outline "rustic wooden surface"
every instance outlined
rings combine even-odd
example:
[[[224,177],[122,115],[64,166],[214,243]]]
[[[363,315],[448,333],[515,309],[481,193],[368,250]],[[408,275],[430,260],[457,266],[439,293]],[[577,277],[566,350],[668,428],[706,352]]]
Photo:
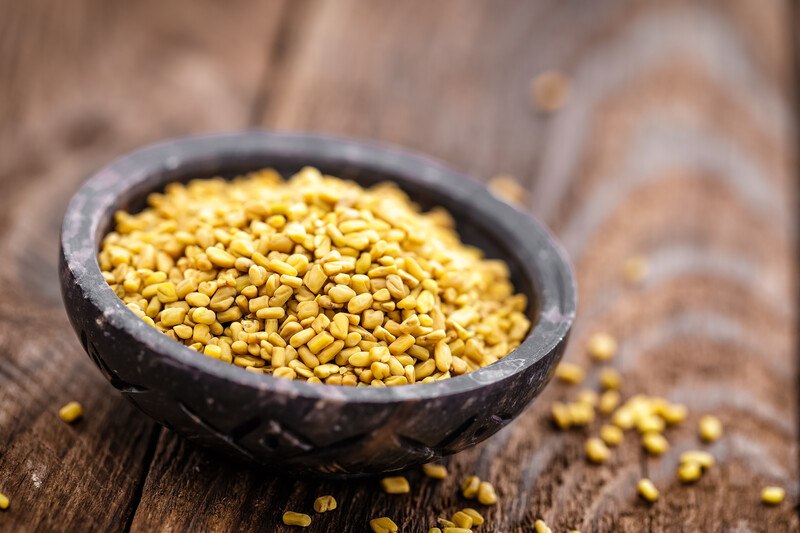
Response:
[[[283,531],[279,517],[284,509],[309,510],[315,495],[334,493],[340,508],[317,519],[309,531],[364,531],[371,516],[390,515],[404,531],[426,531],[436,518],[465,505],[454,493],[458,479],[473,472],[496,483],[501,503],[487,511],[488,531],[531,531],[534,520],[542,517],[557,531],[798,531],[797,229],[795,5],[779,0],[458,2],[327,1],[63,2],[0,1],[0,491],[12,496],[12,509],[0,513],[1,531]],[[588,467],[581,453],[585,432],[556,433],[545,420],[549,402],[575,393],[556,383],[521,418],[479,447],[449,459],[450,478],[437,483],[411,471],[412,495],[391,497],[378,492],[376,481],[322,482],[279,478],[223,461],[161,429],[117,395],[82,352],[61,307],[56,270],[57,234],[65,203],[87,174],[120,153],[166,136],[246,127],[308,129],[374,138],[422,150],[483,178],[501,172],[516,174],[531,192],[530,210],[553,226],[575,261],[580,285],[580,311],[567,358],[588,365],[583,342],[596,329],[610,330],[621,339],[621,353],[613,364],[625,374],[624,393],[648,392],[686,403],[693,412],[688,423],[669,433],[673,449],[661,459],[647,459],[631,437],[606,466]],[[695,486],[682,487],[673,476],[679,451],[698,446],[693,425],[704,412],[718,413],[727,427],[724,439],[709,447],[721,462]],[[565,71],[573,85],[567,106],[553,114],[538,113],[530,104],[530,81],[550,67]],[[652,270],[640,288],[625,286],[620,273],[625,257],[646,253]],[[635,497],[635,481],[644,474],[654,478],[664,497],[648,507]],[[57,420],[57,407],[73,398],[85,404],[86,420],[70,427]],[[787,487],[787,502],[772,510],[759,505],[759,489],[769,482]]]

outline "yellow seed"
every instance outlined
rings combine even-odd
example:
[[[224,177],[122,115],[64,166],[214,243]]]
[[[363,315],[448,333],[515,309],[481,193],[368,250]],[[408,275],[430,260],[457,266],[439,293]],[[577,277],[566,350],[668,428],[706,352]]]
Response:
[[[556,369],[556,377],[565,383],[576,384],[582,382],[585,376],[584,369],[575,364],[567,362],[560,362]]]
[[[213,264],[220,267],[227,268],[233,267],[235,262],[235,257],[231,254],[217,247],[210,247],[206,249],[206,254],[211,262]]]
[[[471,516],[461,511],[457,511],[451,518],[451,520],[458,528],[468,529],[472,527],[473,521]]]
[[[334,510],[337,508],[337,503],[334,497],[330,495],[324,495],[326,496],[321,496],[315,499],[313,506],[315,511],[318,513],[323,513],[327,511]]]
[[[156,295],[159,300],[163,303],[169,303],[177,301],[178,298],[175,286],[171,282],[166,282],[157,285]]]
[[[347,308],[349,313],[357,314],[362,312],[369,308],[372,304],[373,299],[373,295],[367,292],[363,293],[355,296],[349,300]]]
[[[398,527],[390,518],[386,517],[381,517],[370,520],[370,527],[374,533],[395,533],[398,531]]]
[[[571,416],[569,407],[561,402],[554,402],[551,406],[551,417],[556,426],[562,429],[569,429],[571,422]]]
[[[308,527],[311,523],[311,518],[309,515],[290,511],[288,511],[283,514],[282,519],[283,523],[291,526]]]
[[[578,394],[576,398],[576,402],[585,403],[593,407],[596,407],[598,403],[598,397],[597,393],[593,390],[589,389],[582,389]]]
[[[483,525],[485,521],[483,516],[476,510],[472,508],[465,508],[460,511],[466,514],[472,518],[472,522],[474,526],[478,526]]]
[[[472,499],[476,497],[478,493],[480,486],[481,481],[478,477],[473,475],[466,478],[462,483],[461,488],[463,496],[468,499]]]
[[[607,415],[612,413],[618,406],[621,400],[619,392],[615,390],[607,390],[600,395],[598,406],[598,411],[602,414]]]
[[[716,417],[712,415],[705,415],[699,420],[699,424],[698,426],[700,438],[706,442],[713,442],[717,440],[722,436],[723,428],[721,421]]]
[[[0,510],[5,510],[9,508],[10,504],[10,500],[8,496],[2,493],[0,493]]]
[[[655,432],[647,432],[642,437],[642,445],[650,454],[657,455],[661,455],[669,449],[669,444],[666,438],[662,434]]]
[[[478,501],[483,505],[494,505],[497,501],[497,497],[493,485],[485,481],[481,481],[479,487],[478,491],[477,496]]]
[[[582,402],[575,402],[567,405],[569,413],[570,424],[574,426],[584,426],[589,424],[595,420],[595,412],[592,405]]]
[[[603,362],[613,358],[617,350],[617,344],[615,338],[606,333],[596,333],[590,337],[587,345],[589,354],[595,360]]]
[[[681,482],[686,483],[691,483],[699,479],[702,474],[702,468],[700,464],[695,462],[683,462],[678,466],[677,475]]]
[[[640,433],[645,433],[652,432],[659,433],[665,430],[665,423],[663,419],[655,415],[649,414],[651,415],[646,415],[640,418],[637,423],[637,428]]]
[[[763,488],[761,492],[761,499],[764,504],[771,505],[778,505],[782,503],[785,497],[785,491],[782,487],[774,486],[768,486]]]
[[[405,494],[410,492],[410,486],[408,480],[402,476],[396,476],[394,477],[386,477],[381,480],[381,485],[384,491],[388,494]]]
[[[667,424],[674,425],[683,422],[686,418],[688,414],[688,409],[685,405],[679,404],[671,404],[667,403],[659,409],[659,414]]]
[[[208,345],[204,347],[203,352],[206,355],[213,358],[220,359],[222,356],[222,350],[219,346],[215,345]]]
[[[624,438],[624,434],[622,430],[616,426],[609,424],[604,424],[600,429],[600,437],[607,445],[612,446],[616,446],[622,443]]]
[[[711,468],[715,463],[714,457],[708,452],[701,450],[689,450],[682,453],[681,454],[679,459],[680,463],[686,463],[693,462],[698,464],[704,468]]]
[[[644,478],[640,479],[637,485],[637,489],[638,493],[642,498],[651,503],[657,501],[660,495],[658,490],[650,479]]]
[[[622,378],[618,371],[609,367],[607,367],[600,370],[599,379],[601,387],[605,390],[618,390],[621,386]]]
[[[626,282],[633,284],[641,283],[646,277],[649,271],[649,263],[647,257],[638,255],[627,258],[623,267],[623,276]]]
[[[436,479],[444,479],[448,473],[446,468],[444,465],[436,464],[424,464],[422,467],[424,474],[429,477]]]
[[[602,439],[595,437],[588,438],[585,443],[585,452],[589,461],[598,464],[605,462],[610,456],[610,451]]]
[[[471,529],[456,527],[446,527],[443,529],[443,533],[472,533]]]
[[[213,324],[217,320],[215,312],[203,307],[199,307],[194,309],[192,313],[192,320],[198,324],[202,324],[209,325]]]
[[[541,519],[537,519],[534,523],[534,528],[536,533],[552,533],[552,531],[550,527],[542,520]]]
[[[182,308],[171,308],[162,311],[160,321],[164,327],[171,327],[176,326],[182,324],[186,316],[186,310]]]
[[[81,404],[75,401],[71,401],[60,408],[59,412],[59,416],[61,420],[67,423],[72,423],[82,418],[83,414],[83,409]]]
[[[442,531],[440,528],[436,527],[431,527],[433,528],[429,528],[427,533],[442,533]]]

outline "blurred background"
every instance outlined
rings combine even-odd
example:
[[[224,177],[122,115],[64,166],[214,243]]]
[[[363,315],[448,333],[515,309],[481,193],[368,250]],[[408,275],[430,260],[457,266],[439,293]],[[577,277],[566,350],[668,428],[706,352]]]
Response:
[[[785,531],[798,529],[797,226],[797,4],[780,0],[731,0],[343,1],[0,1],[0,434],[0,490],[13,495],[14,512],[0,513],[0,530],[278,530],[281,510],[301,505],[323,488],[341,495],[339,512],[327,514],[316,531],[361,531],[369,518],[389,513],[404,531],[424,531],[439,512],[454,511],[458,478],[474,472],[494,482],[502,502],[488,513],[495,531],[528,531],[539,517],[556,530],[609,531]],[[671,433],[672,451],[660,459],[647,459],[632,438],[603,467],[589,467],[583,458],[584,431],[554,432],[548,421],[549,403],[575,393],[554,383],[525,415],[478,448],[451,460],[451,479],[400,501],[378,493],[370,482],[319,484],[277,479],[220,462],[155,425],[122,400],[84,356],[61,307],[56,264],[59,226],[68,199],[91,172],[128,150],[172,136],[246,128],[309,130],[374,139],[425,152],[486,181],[491,184],[554,229],[576,264],[580,293],[579,315],[566,358],[588,368],[590,386],[598,377],[585,352],[586,339],[597,330],[613,333],[621,347],[613,365],[624,375],[624,394],[656,394],[690,406],[689,423]],[[706,411],[716,413],[725,423],[726,436],[711,448],[720,464],[697,484],[683,488],[674,476],[679,450],[697,446],[695,423]],[[87,418],[77,429],[56,422],[54,409],[76,397],[86,406]],[[647,474],[662,488],[662,499],[653,507],[635,500],[635,481]],[[773,510],[759,505],[759,489],[768,483],[785,486],[788,501]]]

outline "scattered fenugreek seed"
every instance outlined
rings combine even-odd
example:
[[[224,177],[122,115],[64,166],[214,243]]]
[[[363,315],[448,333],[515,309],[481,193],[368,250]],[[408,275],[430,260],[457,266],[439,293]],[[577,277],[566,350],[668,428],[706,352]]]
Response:
[[[386,477],[381,480],[381,485],[384,491],[388,494],[405,494],[410,492],[410,486],[408,480],[403,476],[396,476],[394,477]]]
[[[661,455],[669,449],[669,444],[666,438],[662,434],[654,432],[647,432],[642,437],[642,445],[648,453],[655,455]]]
[[[612,413],[617,408],[621,401],[621,397],[618,391],[614,390],[607,390],[600,395],[598,406],[598,411],[602,414],[607,415]]]
[[[483,525],[485,520],[483,516],[476,510],[472,508],[465,508],[461,511],[468,515],[472,518],[473,525],[478,526]]]
[[[722,422],[716,417],[712,415],[705,415],[699,420],[699,424],[698,426],[700,438],[706,442],[713,442],[717,440],[721,437],[723,430]]]
[[[442,533],[442,531],[440,528],[436,527],[432,527],[428,529],[428,533]]]
[[[589,338],[587,347],[590,356],[597,361],[604,362],[613,358],[617,350],[617,342],[609,333],[596,333]]]
[[[616,446],[621,444],[624,438],[624,434],[622,430],[616,426],[609,424],[605,424],[601,426],[599,434],[601,439],[609,446]]]
[[[556,368],[556,372],[555,374],[558,379],[566,383],[575,384],[582,382],[585,376],[583,368],[576,364],[567,362],[560,362]]]
[[[443,529],[443,533],[472,533],[471,529],[462,528],[458,527],[446,527]]]
[[[0,493],[0,510],[5,510],[9,508],[10,504],[10,498],[6,495],[4,493]]]
[[[642,478],[644,479],[640,479],[637,485],[637,489],[640,496],[647,501],[652,503],[658,500],[659,496],[659,492],[651,480],[647,478]]]
[[[60,408],[59,412],[59,416],[61,420],[67,423],[73,423],[82,418],[83,414],[83,409],[81,404],[75,401],[71,401]]]
[[[714,457],[709,452],[701,450],[689,450],[681,453],[679,460],[680,464],[692,462],[699,464],[701,467],[706,469],[712,467],[715,463]]]
[[[283,514],[282,519],[283,523],[287,525],[293,526],[306,527],[311,524],[311,517],[306,514],[288,511]]]
[[[785,495],[785,491],[782,487],[776,486],[767,486],[762,489],[761,494],[761,499],[764,504],[769,505],[778,505],[784,501]]]
[[[334,497],[330,495],[324,495],[326,496],[321,496],[315,499],[313,506],[315,511],[318,513],[323,513],[327,511],[335,510],[337,507],[337,503]]]
[[[461,511],[457,511],[451,518],[451,520],[457,527],[467,529],[471,528],[473,524],[473,520],[471,516]]]
[[[462,494],[465,498],[470,499],[475,498],[478,494],[479,489],[481,481],[478,477],[473,475],[468,477],[463,481],[461,486]]]
[[[606,461],[610,455],[610,450],[602,439],[595,437],[588,438],[585,443],[585,452],[588,459],[593,463],[600,464]]]
[[[446,468],[444,465],[436,464],[423,464],[422,468],[425,475],[431,478],[438,479],[444,479],[448,473]]]
[[[541,519],[537,519],[534,524],[534,528],[536,533],[552,533],[552,531],[550,527],[542,520]]]
[[[398,527],[390,518],[386,517],[381,517],[370,520],[370,526],[374,533],[395,533],[398,531]]]
[[[681,482],[686,483],[692,483],[698,480],[702,474],[702,468],[700,464],[696,462],[683,462],[678,466],[677,475]]]
[[[483,505],[493,505],[497,502],[497,498],[494,487],[491,483],[485,481],[481,481],[479,487],[478,491],[477,496],[478,501]]]
[[[569,429],[571,422],[571,416],[569,407],[565,404],[561,402],[554,402],[551,406],[551,417],[556,426],[562,429]]]
[[[618,371],[610,367],[605,367],[600,370],[599,379],[601,387],[605,390],[617,390],[621,387],[622,381],[622,377]]]
[[[627,258],[623,267],[623,276],[626,282],[632,285],[639,284],[646,278],[649,271],[649,262],[646,256],[638,255]]]

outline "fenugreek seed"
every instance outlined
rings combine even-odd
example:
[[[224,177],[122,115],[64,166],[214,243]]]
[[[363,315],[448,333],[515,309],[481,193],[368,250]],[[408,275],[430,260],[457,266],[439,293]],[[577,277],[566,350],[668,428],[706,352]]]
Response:
[[[609,367],[607,367],[600,370],[599,379],[601,387],[605,390],[617,390],[621,387],[622,381],[622,377],[618,371]]]
[[[616,340],[610,335],[606,333],[596,333],[589,338],[588,345],[588,351],[590,356],[596,360],[602,362],[610,360],[616,354],[617,348]]]
[[[451,517],[451,521],[459,528],[468,529],[472,527],[473,523],[472,517],[462,511],[458,511]]]
[[[650,454],[657,455],[661,455],[669,449],[669,444],[666,438],[662,434],[654,432],[647,432],[642,437],[642,445]]]
[[[556,368],[555,374],[558,379],[566,383],[575,384],[582,382],[585,376],[583,368],[576,364],[567,362],[560,362]]]
[[[596,407],[598,403],[598,394],[594,391],[590,389],[582,389],[576,397],[576,402],[585,403],[592,406],[592,407]]]
[[[431,478],[438,479],[444,479],[448,473],[446,468],[444,465],[436,464],[423,464],[422,468],[425,475]]]
[[[214,312],[204,307],[199,307],[194,309],[191,317],[192,321],[198,324],[203,324],[208,325],[213,324],[217,320],[216,315]]]
[[[761,499],[764,504],[774,506],[778,505],[782,503],[785,497],[785,491],[782,487],[776,486],[767,486],[762,489],[761,494]]]
[[[355,296],[349,300],[347,308],[350,313],[357,314],[362,312],[368,309],[372,304],[373,299],[373,295],[367,292],[363,293]]]
[[[633,284],[639,284],[646,278],[649,271],[649,263],[647,257],[638,255],[627,258],[623,267],[623,276],[626,282]]]
[[[667,424],[674,425],[683,422],[686,418],[688,414],[688,409],[685,405],[679,404],[670,404],[668,403],[659,409],[659,414]]]
[[[442,531],[440,528],[436,527],[432,527],[430,528],[429,528],[427,533],[442,533]]]
[[[569,414],[570,424],[576,426],[584,426],[594,421],[595,417],[594,408],[589,404],[581,402],[575,402],[567,405],[567,409],[569,410]]]
[[[356,294],[354,290],[347,286],[341,285],[336,285],[328,291],[328,295],[332,300],[334,302],[340,304],[348,303],[350,300],[356,296]]]
[[[235,261],[235,257],[231,254],[217,247],[210,247],[205,250],[206,254],[211,263],[222,268],[230,268],[234,266]]]
[[[535,533],[552,533],[551,529],[542,519],[537,519],[534,523],[534,527]]]
[[[398,527],[390,518],[386,517],[381,517],[370,520],[370,527],[374,533],[395,533],[398,531]]]
[[[570,410],[567,405],[561,402],[554,402],[551,406],[551,417],[556,426],[561,429],[569,429],[571,422],[571,417]]]
[[[208,345],[203,348],[203,353],[208,356],[216,359],[220,359],[222,355],[222,350],[219,346],[215,345]]]
[[[2,493],[0,493],[0,510],[5,510],[9,508],[10,504],[10,498],[6,495]]]
[[[306,514],[288,511],[283,514],[282,518],[283,524],[291,526],[308,527],[311,523],[311,517]]]
[[[186,316],[186,310],[181,308],[171,308],[169,309],[165,309],[161,314],[160,321],[164,327],[171,327],[176,326],[182,324]]]
[[[622,443],[624,438],[624,434],[622,430],[616,426],[609,424],[603,424],[600,429],[600,437],[607,445],[612,446],[616,446]]]
[[[595,437],[590,437],[585,443],[585,452],[588,459],[593,463],[600,464],[606,461],[610,456],[610,451],[602,439]]]
[[[447,519],[439,517],[438,519],[437,517],[437,522],[445,528],[453,528],[458,527],[453,522]]]
[[[330,495],[321,496],[316,498],[313,505],[315,512],[322,513],[333,510],[337,509],[337,503],[334,497]]]
[[[475,498],[478,494],[479,489],[481,481],[478,477],[473,475],[468,477],[463,481],[461,486],[462,494],[465,498],[470,499]]]
[[[693,462],[699,464],[703,469],[711,468],[715,463],[714,457],[708,452],[701,450],[689,450],[681,453],[679,460],[681,464]]]
[[[296,372],[292,368],[286,367],[280,367],[282,368],[277,368],[273,371],[272,375],[276,377],[288,379],[296,379]]]
[[[494,487],[491,483],[485,481],[481,481],[479,487],[477,497],[478,501],[483,505],[493,505],[497,502],[497,498]]]
[[[712,415],[704,415],[699,421],[699,426],[698,424],[700,438],[706,442],[714,442],[720,438],[723,431],[722,422],[716,417]]]
[[[692,483],[698,480],[702,474],[702,468],[700,464],[695,462],[685,462],[680,464],[677,471],[678,478],[684,483]]]
[[[193,307],[204,307],[208,306],[210,302],[210,297],[200,292],[193,292],[185,295],[185,301]]]
[[[59,412],[59,416],[63,422],[70,423],[70,424],[82,418],[83,414],[83,409],[81,404],[75,401],[71,401],[60,408]]]
[[[637,487],[638,494],[647,501],[652,503],[658,500],[660,494],[658,490],[650,479],[644,478],[639,480]]]
[[[658,416],[650,414],[640,417],[637,423],[637,428],[640,433],[647,433],[651,432],[658,433],[662,432],[665,428],[665,423],[663,419]]]
[[[410,492],[410,486],[408,480],[402,476],[396,476],[394,477],[386,477],[381,480],[381,485],[384,491],[388,494],[405,494]]]
[[[474,526],[480,526],[484,524],[484,517],[476,510],[472,508],[465,508],[460,511],[471,517],[473,522],[472,522]]]
[[[389,345],[389,351],[394,355],[398,355],[404,353],[408,349],[415,344],[415,338],[411,335],[403,335],[399,337]]]
[[[471,529],[456,527],[446,527],[443,529],[443,533],[472,533]]]

